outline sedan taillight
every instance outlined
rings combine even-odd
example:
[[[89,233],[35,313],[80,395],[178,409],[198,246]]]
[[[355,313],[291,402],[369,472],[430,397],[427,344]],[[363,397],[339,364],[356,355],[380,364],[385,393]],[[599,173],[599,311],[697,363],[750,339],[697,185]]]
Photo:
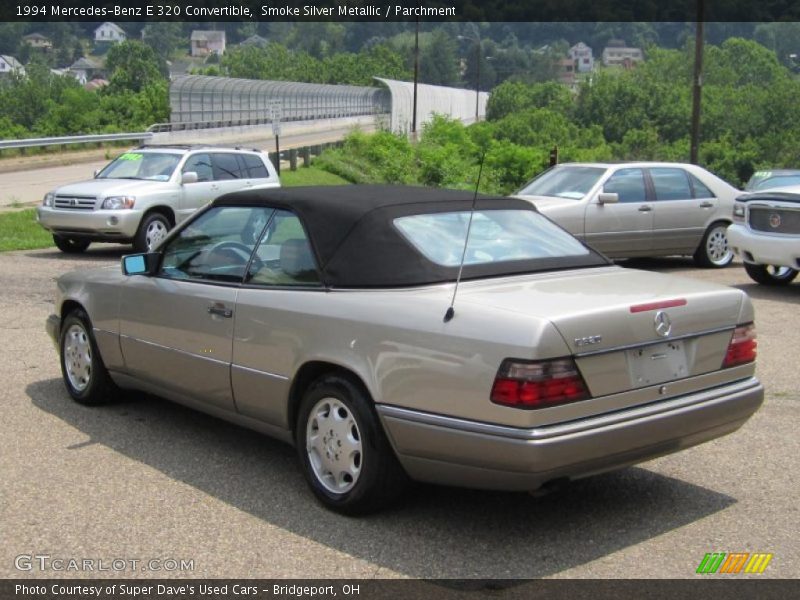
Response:
[[[573,359],[569,358],[541,361],[526,361],[514,359],[505,359],[499,369],[491,391],[491,401],[497,404],[524,409],[532,409],[545,408],[590,398],[587,389]]]
[[[734,331],[729,344],[722,367],[726,368],[753,362],[755,361],[757,344],[756,339],[756,332],[754,324],[752,323],[746,325],[738,326]]]

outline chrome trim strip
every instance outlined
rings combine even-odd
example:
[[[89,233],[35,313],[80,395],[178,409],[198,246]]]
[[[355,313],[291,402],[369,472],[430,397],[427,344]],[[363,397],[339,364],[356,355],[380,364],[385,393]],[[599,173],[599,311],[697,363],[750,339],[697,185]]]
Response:
[[[219,364],[230,366],[231,362],[212,358],[207,356],[200,355],[186,351],[166,346],[152,342],[143,340],[130,336],[124,334],[120,334],[120,339],[125,339],[134,341],[146,345],[178,353],[187,356],[200,359]],[[124,350],[123,355],[124,357]]]
[[[699,337],[729,331],[733,332],[737,326],[727,326],[713,329],[671,337],[661,338],[655,340],[626,345],[617,346],[609,348],[573,354],[574,358],[582,358],[597,355],[645,347],[671,341],[675,341]]]
[[[754,376],[733,383],[663,401],[658,401],[639,406],[584,418],[569,422],[527,429],[479,422],[402,408],[395,406],[376,404],[376,409],[382,417],[387,417],[469,433],[481,434],[528,441],[542,441],[557,437],[575,434],[624,422],[646,418],[659,414],[715,400],[728,395],[746,392],[761,385]]]
[[[232,364],[232,368],[250,372],[256,374],[261,375],[265,375],[272,378],[287,381],[288,381],[290,377],[282,375],[265,371],[243,366],[242,365]]]

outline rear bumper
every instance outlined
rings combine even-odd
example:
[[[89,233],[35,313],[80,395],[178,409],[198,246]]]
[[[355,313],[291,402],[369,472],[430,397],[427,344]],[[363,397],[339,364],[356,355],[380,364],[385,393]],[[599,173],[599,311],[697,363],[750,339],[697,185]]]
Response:
[[[130,241],[135,235],[142,217],[142,212],[137,210],[96,210],[88,211],[55,209],[48,207],[38,206],[37,211],[37,220],[41,226],[55,234],[79,237],[86,239],[98,241]]]
[[[755,232],[740,224],[732,224],[727,231],[728,243],[745,262],[767,265],[784,266],[800,270],[800,236],[792,236]]]
[[[716,438],[736,430],[756,411],[763,401],[764,387],[753,377],[730,384],[668,400],[566,423],[530,429],[521,429],[475,422],[383,405],[377,407],[381,420],[400,461],[410,476],[415,480],[465,487],[508,490],[534,490],[551,480],[577,478],[630,465],[673,452]]]

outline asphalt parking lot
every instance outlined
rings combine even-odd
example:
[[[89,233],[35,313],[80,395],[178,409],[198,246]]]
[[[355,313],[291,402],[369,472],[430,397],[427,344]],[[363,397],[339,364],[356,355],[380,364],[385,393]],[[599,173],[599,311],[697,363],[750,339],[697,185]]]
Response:
[[[343,517],[320,508],[306,489],[291,447],[154,397],[139,396],[99,409],[73,404],[62,385],[56,354],[43,326],[52,309],[53,278],[66,270],[117,264],[126,247],[93,245],[85,255],[72,258],[53,250],[0,253],[0,403],[3,417],[0,439],[0,520],[1,526],[0,577],[112,577],[485,578],[691,578],[706,552],[769,552],[775,556],[761,577],[800,578],[800,555],[797,469],[800,392],[797,382],[800,282],[782,290],[752,285],[740,265],[720,271],[698,270],[687,260],[636,261],[632,266],[720,282],[746,290],[755,301],[759,342],[758,374],[768,390],[765,405],[741,430],[725,438],[633,468],[584,480],[545,497],[418,486],[402,506],[361,520]],[[31,570],[19,570],[19,556],[125,561],[124,569],[87,572],[42,571],[34,559]],[[192,568],[166,570],[172,561],[192,561]]]

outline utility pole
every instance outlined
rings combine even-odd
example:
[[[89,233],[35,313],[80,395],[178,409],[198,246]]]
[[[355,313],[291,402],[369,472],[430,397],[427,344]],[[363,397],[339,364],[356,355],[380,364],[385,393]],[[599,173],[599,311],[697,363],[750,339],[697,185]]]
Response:
[[[695,45],[695,56],[693,80],[692,106],[691,129],[690,156],[690,162],[698,165],[699,157],[700,119],[701,107],[703,54],[704,50],[704,34],[705,0],[696,0],[697,5],[697,15]]]
[[[419,15],[416,18],[415,40],[414,59],[414,69],[413,92],[413,111],[411,133],[412,131],[412,138],[415,142],[417,139],[417,103],[418,83],[419,61]]]

